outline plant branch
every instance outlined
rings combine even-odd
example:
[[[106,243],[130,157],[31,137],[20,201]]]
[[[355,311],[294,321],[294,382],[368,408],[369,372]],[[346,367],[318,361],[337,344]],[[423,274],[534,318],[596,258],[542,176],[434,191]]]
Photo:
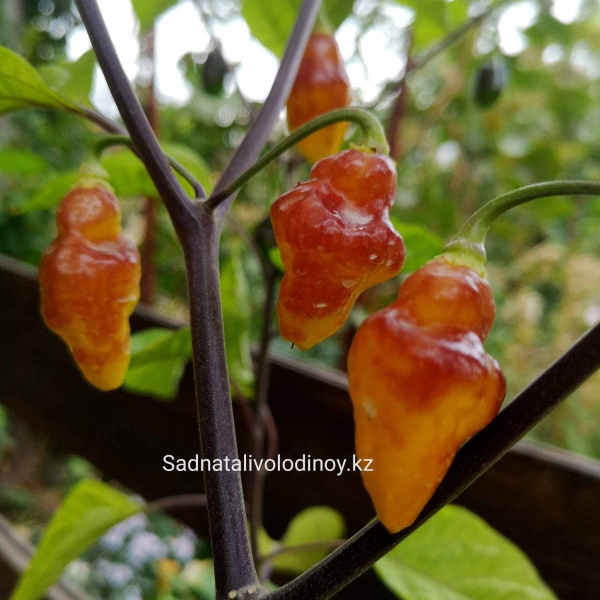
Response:
[[[193,204],[173,174],[140,104],[120,63],[111,39],[98,7],[96,0],[75,0],[76,4],[93,46],[99,64],[103,72],[115,102],[127,129],[170,215],[177,233],[181,237],[186,229],[190,227],[190,221],[194,218],[195,212]]]
[[[411,72],[422,68],[444,51],[456,43],[467,33],[472,29],[479,25],[497,10],[498,8],[516,0],[495,0],[488,8],[468,19],[462,24],[438,42],[423,51],[412,59]],[[383,98],[388,96],[391,91],[391,98],[401,92],[402,79],[406,76],[406,72],[401,79],[390,83],[386,85],[380,97],[374,104],[379,104]]]
[[[345,108],[332,111],[318,117],[303,125],[289,135],[249,168],[223,189],[218,192],[213,193],[206,203],[212,210],[228,199],[240,188],[259,172],[276,159],[283,153],[294,146],[300,141],[317,131],[337,122],[344,121],[353,122],[360,126],[364,137],[364,146],[382,153],[387,154],[389,150],[383,129],[377,118],[367,111],[357,108]]]
[[[502,6],[515,0],[496,0],[486,9],[468,19],[462,24],[437,43],[434,44],[429,48],[424,51],[414,59],[414,69],[420,69],[441,53],[454,44],[473,28],[477,26],[490,16],[496,10]]]
[[[296,76],[297,71],[321,4],[321,0],[304,0],[298,13],[297,19],[292,31],[272,87],[266,100],[244,139],[221,176],[213,192],[212,197],[218,195],[230,185],[241,174],[250,168],[259,155],[266,142],[283,106],[286,101]],[[233,202],[234,194],[223,200],[216,211],[218,220],[222,226],[224,217]]]
[[[510,209],[539,198],[567,195],[585,195],[600,196],[600,183],[588,181],[572,180],[557,181],[537,183],[522,187],[497,197],[490,201],[472,215],[465,223],[450,243],[446,246],[446,250],[456,251],[468,250],[485,259],[485,251],[484,244],[487,233],[495,219]]]
[[[600,367],[600,322],[578,340],[574,345],[524,390],[485,428],[464,445],[458,453],[446,476],[414,524],[394,535],[390,534],[376,519],[372,521],[345,543],[315,566],[296,579],[267,596],[271,600],[326,600],[362,573],[447,504],[453,500],[487,470],[507,453],[509,449],[535,425]]]

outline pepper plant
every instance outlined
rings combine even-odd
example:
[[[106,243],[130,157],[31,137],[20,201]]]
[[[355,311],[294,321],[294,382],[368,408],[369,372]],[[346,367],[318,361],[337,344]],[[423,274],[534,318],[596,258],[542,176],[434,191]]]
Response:
[[[169,214],[185,259],[190,315],[190,334],[202,457],[211,461],[238,459],[234,427],[219,275],[219,240],[225,223],[233,226],[259,258],[267,291],[258,359],[254,421],[255,458],[263,455],[266,438],[272,433],[267,398],[269,371],[268,356],[278,268],[228,214],[240,188],[281,154],[317,132],[345,130],[336,124],[354,122],[361,132],[356,149],[347,152],[371,156],[389,151],[383,129],[369,112],[355,108],[341,108],[304,123],[261,157],[272,129],[291,92],[303,55],[321,8],[319,0],[304,0],[299,7],[272,89],[209,196],[195,175],[161,146],[121,66],[95,0],[75,0],[125,127],[47,87],[31,66],[6,49],[0,49],[0,112],[29,107],[42,107],[66,111],[87,119],[110,135],[94,145],[96,158],[109,146],[124,144],[141,159]],[[112,526],[139,511],[173,507],[182,502],[202,502],[208,513],[217,600],[232,598],[254,598],[318,600],[329,598],[392,551],[376,568],[388,585],[403,598],[421,598],[410,593],[410,574],[390,575],[390,563],[419,536],[438,536],[430,520],[501,457],[537,423],[600,366],[600,325],[596,325],[494,418],[503,394],[494,394],[494,413],[453,443],[446,467],[410,519],[387,527],[376,518],[350,539],[308,543],[303,550],[334,550],[277,590],[265,585],[269,568],[257,568],[276,564],[279,551],[265,552],[260,562],[263,472],[254,479],[246,508],[240,473],[232,470],[203,471],[205,496],[158,501],[144,506],[96,482],[83,483],[71,493],[48,528],[36,554],[12,596],[12,600],[33,600],[57,580],[64,566]],[[557,181],[530,185],[494,199],[471,218],[442,254],[447,263],[483,274],[485,236],[493,220],[522,202],[561,195],[600,195],[600,184],[586,181]],[[411,58],[398,88],[403,91],[407,74],[429,61],[504,2],[495,3],[420,56]],[[528,566],[521,575],[542,598],[553,597]],[[457,523],[469,518],[456,509],[446,509],[435,518],[445,520],[453,511]],[[360,361],[352,359],[351,383],[364,375]],[[396,274],[404,257],[402,252],[389,275]],[[493,535],[478,523],[482,539]],[[402,104],[398,102],[395,120],[401,116]],[[489,566],[502,574],[503,564]],[[358,187],[365,181],[349,179]],[[363,400],[361,390],[352,400]],[[485,314],[489,326],[494,315]],[[490,328],[480,334],[479,345]],[[393,549],[410,536],[405,545]],[[396,485],[396,480],[379,483]]]

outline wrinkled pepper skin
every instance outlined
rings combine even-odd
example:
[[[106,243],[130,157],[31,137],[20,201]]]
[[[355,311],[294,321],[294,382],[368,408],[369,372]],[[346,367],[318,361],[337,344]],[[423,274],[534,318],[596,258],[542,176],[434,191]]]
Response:
[[[438,257],[411,275],[401,286],[397,300],[387,308],[376,313],[363,322],[353,342],[348,359],[349,388],[354,410],[356,451],[358,457],[373,459],[372,472],[362,472],[362,478],[382,523],[392,534],[412,524],[440,483],[462,443],[488,424],[498,413],[506,391],[505,379],[496,361],[484,351],[483,342],[491,327],[495,316],[493,297],[488,282],[468,267],[454,265]]]
[[[327,112],[349,106],[351,100],[349,81],[334,36],[323,33],[313,33],[309,40],[294,84],[287,102],[287,119],[289,130],[293,131],[305,123]],[[347,128],[347,122],[339,122],[318,131],[298,143],[297,148],[308,161],[314,163],[339,151]]]
[[[388,210],[395,198],[396,176],[394,164],[386,157],[357,150],[347,150],[317,163],[312,169],[309,181],[301,183],[278,199],[271,207],[271,219],[284,267],[284,275],[280,288],[278,304],[279,329],[282,336],[304,351],[331,335],[343,325],[358,295],[366,289],[398,274],[404,262],[405,250],[402,238],[393,228],[388,218]]]
[[[42,315],[47,326],[65,341],[84,377],[94,386],[104,391],[118,388],[123,382],[130,360],[130,331],[128,319],[139,299],[140,257],[135,243],[121,232],[121,215],[118,200],[111,191],[99,183],[89,187],[77,187],[64,197],[57,211],[58,236],[42,256],[39,273]]]

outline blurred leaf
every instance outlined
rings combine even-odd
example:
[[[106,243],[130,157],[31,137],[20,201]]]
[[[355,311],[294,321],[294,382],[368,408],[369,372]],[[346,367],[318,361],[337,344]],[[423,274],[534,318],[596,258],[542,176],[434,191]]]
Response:
[[[555,596],[543,582],[526,556],[514,545],[471,512],[461,507],[449,505],[445,507],[387,555],[375,564],[375,571],[385,584],[402,600],[430,600],[437,598],[448,600],[489,600],[495,598],[506,600],[556,600]]]
[[[250,288],[243,269],[239,245],[231,245],[231,255],[221,268],[220,277],[221,297],[227,361],[229,376],[245,397],[252,397],[254,393],[254,375],[252,359],[250,350],[249,331],[251,316]]]
[[[163,328],[150,328],[133,334],[131,338],[131,360],[123,386],[130,391],[142,395],[148,395],[161,399],[173,399],[177,393],[178,385],[186,364],[191,358],[192,353],[191,344],[191,335],[188,326],[177,330],[171,330]]]
[[[165,11],[176,4],[178,0],[131,0],[132,6],[140,24],[140,33],[144,34],[152,27],[156,19]]]
[[[278,56],[282,55],[289,36],[293,26],[302,0],[243,0],[242,13],[253,35],[257,39],[268,49]],[[324,5],[329,21],[334,28],[338,27],[352,11],[353,0],[325,0]]]
[[[297,514],[290,522],[280,542],[280,546],[287,547],[338,539],[344,536],[346,527],[342,515],[333,508],[326,506],[314,506],[306,509]],[[299,574],[307,570],[329,553],[327,549],[305,551],[287,552],[273,559],[273,565],[275,569],[295,574]]]
[[[124,494],[98,481],[86,480],[75,486],[61,505],[55,512],[29,565],[12,594],[9,600],[36,600],[42,597],[45,591],[56,582],[67,565],[80,555],[111,527],[141,510],[142,506]]]
[[[36,211],[53,209],[59,204],[61,200],[75,184],[78,178],[78,172],[71,171],[59,174],[52,174],[42,185],[36,193],[22,204],[13,207],[13,211],[18,214],[22,214]]]
[[[54,90],[61,93],[66,97],[75,102],[84,103],[88,101],[92,87],[94,70],[96,62],[94,52],[91,49],[83,54],[80,58],[73,62],[65,62],[43,65],[37,69],[43,80]]]
[[[412,272],[418,269],[435,256],[443,251],[444,243],[438,236],[422,226],[415,224],[405,223],[401,221],[393,214],[390,219],[395,229],[402,235],[406,248],[406,259],[403,268],[403,272]]]
[[[123,148],[112,152],[103,154],[102,165],[109,174],[109,180],[114,189],[117,196],[122,199],[127,198],[147,196],[158,197],[158,193],[143,164],[129,149]],[[212,184],[212,177],[209,169],[202,158],[188,147],[174,144],[164,144],[162,147],[165,152],[178,161],[195,176],[209,194]],[[182,177],[177,174],[178,179],[188,194],[192,195],[192,188]]]
[[[36,107],[52,108],[62,110],[76,109],[72,103],[48,87],[34,68],[21,56],[4,47],[0,46],[0,115],[13,111],[25,108]]]
[[[94,70],[96,63],[95,53],[90,49],[82,55],[78,60],[70,63],[63,64],[63,68],[68,72],[68,79],[62,87],[58,90],[68,98],[74,101],[83,103],[88,101],[92,88]]]
[[[7,148],[0,151],[0,173],[9,175],[34,176],[42,174],[48,170],[48,166],[45,160],[39,155],[27,150],[23,150]]]

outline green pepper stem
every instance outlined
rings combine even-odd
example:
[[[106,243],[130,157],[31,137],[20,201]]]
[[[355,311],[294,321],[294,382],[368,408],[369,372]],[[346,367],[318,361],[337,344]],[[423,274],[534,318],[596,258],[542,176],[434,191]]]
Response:
[[[318,14],[316,22],[312,33],[320,33],[328,35],[333,35],[333,28],[330,22],[325,8],[322,5]]]
[[[496,218],[500,216],[510,209],[539,198],[567,195],[591,195],[600,196],[600,183],[578,180],[568,181],[558,181],[538,183],[522,187],[497,197],[489,202],[471,216],[461,228],[457,234],[445,247],[445,252],[468,254],[471,259],[477,258],[483,265],[486,257],[484,245],[487,233]]]
[[[99,162],[104,151],[110,147],[122,145],[128,147],[134,154],[138,155],[137,151],[132,139],[125,135],[111,135],[100,139],[93,145],[93,154]],[[206,197],[203,187],[191,172],[178,161],[169,155],[165,155],[171,167],[185,179],[193,188],[196,199]]]
[[[267,153],[251,167],[228,186],[207,201],[207,206],[212,209],[234,193],[258,173],[285,152],[303,139],[321,129],[338,122],[345,121],[353,122],[361,128],[363,136],[363,142],[361,146],[382,154],[389,155],[389,148],[382,125],[376,117],[363,109],[355,108],[344,108],[327,113],[316,118],[303,125],[290,134]]]

